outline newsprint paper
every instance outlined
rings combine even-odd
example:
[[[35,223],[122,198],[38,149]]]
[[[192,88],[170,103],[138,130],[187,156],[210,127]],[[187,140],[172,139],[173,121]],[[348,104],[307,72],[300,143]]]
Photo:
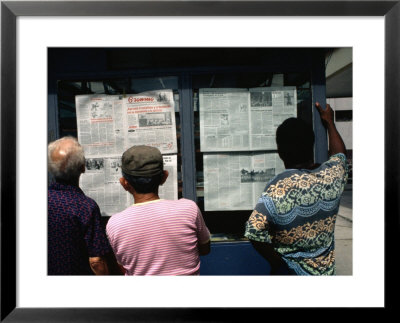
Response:
[[[126,192],[118,180],[122,177],[121,168],[121,156],[113,157],[92,157],[86,158],[86,166],[85,173],[80,176],[80,186],[87,196],[91,197],[98,203],[101,212],[103,216],[110,216],[123,210],[134,203],[132,195]],[[159,188],[159,198],[171,200],[177,199],[178,195],[177,178],[177,155],[163,155],[164,169],[168,171],[169,175],[166,182]]]
[[[177,153],[174,103],[172,90],[163,90],[123,96],[115,95],[82,95],[76,96],[76,106],[78,133],[78,139],[85,151],[86,163],[85,173],[81,175],[80,184],[83,191],[97,202],[103,215],[108,216],[123,210],[133,203],[133,197],[123,189],[119,182],[121,175],[121,158],[124,151],[134,145],[146,145],[158,147],[163,155],[164,163],[164,169],[170,173],[166,182],[159,189],[160,198],[171,199],[178,199],[177,178],[177,156],[172,154]]]
[[[206,211],[233,210],[252,210],[268,182],[276,175],[284,171],[284,164],[277,153],[264,153],[251,152],[247,153],[234,153],[218,154],[206,153],[203,155],[204,171],[204,199]]]
[[[214,88],[210,89],[204,88],[199,90],[200,120],[200,144],[202,152],[237,151],[277,150],[275,139],[276,128],[287,118],[297,116],[297,96],[296,87],[259,87],[261,88],[243,89],[220,89]]]
[[[123,153],[123,151],[134,145],[147,145],[156,147],[164,154],[177,153],[177,147],[174,102],[172,90],[146,92],[139,94],[122,96],[116,95],[76,95],[76,107],[78,134],[79,141],[85,150],[85,154],[89,156],[100,156]]]

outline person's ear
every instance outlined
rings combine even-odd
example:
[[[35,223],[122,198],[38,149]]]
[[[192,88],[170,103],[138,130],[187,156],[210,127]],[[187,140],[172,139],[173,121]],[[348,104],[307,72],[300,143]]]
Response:
[[[279,145],[277,148],[278,150],[278,155],[284,164],[285,166],[285,168],[289,168],[286,162],[285,161],[284,156],[282,154],[281,150],[279,149]]]
[[[122,177],[119,179],[120,183],[124,189],[128,192],[130,192],[131,188],[131,186],[128,182],[124,177]]]
[[[166,181],[169,175],[169,172],[166,170],[163,171],[163,176],[161,181],[160,184],[161,185],[163,185]]]
[[[283,160],[280,148],[278,144],[277,145],[277,152],[280,158]]]

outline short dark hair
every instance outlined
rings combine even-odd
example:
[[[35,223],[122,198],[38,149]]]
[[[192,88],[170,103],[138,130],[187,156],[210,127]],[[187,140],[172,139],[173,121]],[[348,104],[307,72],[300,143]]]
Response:
[[[134,188],[136,192],[143,194],[148,193],[153,193],[157,192],[159,186],[160,186],[164,173],[162,172],[159,174],[149,177],[142,177],[130,175],[123,172],[122,173],[123,177],[127,180],[130,185]]]
[[[288,118],[277,128],[276,135],[276,140],[278,148],[278,153],[286,165],[291,165],[291,166],[314,160],[314,144],[315,136],[311,125],[300,119],[296,118]]]

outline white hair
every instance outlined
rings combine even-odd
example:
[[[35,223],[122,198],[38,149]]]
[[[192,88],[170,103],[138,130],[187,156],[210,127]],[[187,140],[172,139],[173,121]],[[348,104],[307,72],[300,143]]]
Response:
[[[84,152],[82,146],[78,143],[77,139],[71,136],[66,136],[48,144],[48,170],[57,180],[61,180],[66,182],[70,182],[78,179],[80,175],[85,164],[85,159]],[[59,159],[53,160],[53,153],[58,150],[60,150],[61,146],[65,141],[71,141],[71,144],[66,146],[62,148],[65,153],[64,157]]]

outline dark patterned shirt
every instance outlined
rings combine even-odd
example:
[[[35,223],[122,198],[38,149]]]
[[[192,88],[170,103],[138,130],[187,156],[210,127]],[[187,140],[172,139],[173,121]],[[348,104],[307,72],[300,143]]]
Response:
[[[341,197],[348,175],[348,169],[345,154],[335,154],[318,168],[313,170],[307,170],[289,169],[278,175],[268,183],[246,225],[245,236],[249,239],[272,244],[274,248],[282,257],[290,269],[298,275],[335,275],[334,238],[334,230]]]
[[[57,183],[50,184],[48,192],[48,275],[89,275],[93,274],[89,264],[89,257],[98,257],[103,256],[111,250],[103,228],[100,221],[101,217],[99,208],[96,202],[92,199],[86,196],[80,188],[74,186]]]

